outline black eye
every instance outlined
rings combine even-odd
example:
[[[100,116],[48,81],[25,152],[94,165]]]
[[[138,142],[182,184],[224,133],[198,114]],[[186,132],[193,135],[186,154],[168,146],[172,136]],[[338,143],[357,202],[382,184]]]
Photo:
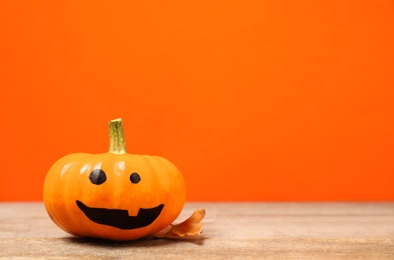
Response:
[[[138,173],[134,172],[136,173],[132,173],[130,176],[130,181],[135,184],[140,182],[141,179]]]
[[[92,171],[89,176],[90,181],[94,184],[99,185],[105,182],[107,178],[106,179],[106,175],[104,171],[100,169],[96,169]]]

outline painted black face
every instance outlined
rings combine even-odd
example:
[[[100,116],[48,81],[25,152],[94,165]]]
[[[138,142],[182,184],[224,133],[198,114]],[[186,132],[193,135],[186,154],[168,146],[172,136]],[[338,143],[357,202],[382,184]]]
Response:
[[[76,199],[76,203],[80,210],[92,221],[96,223],[110,226],[124,230],[129,230],[144,227],[150,225],[160,214],[165,204],[161,204],[153,208],[140,208],[138,212],[137,216],[128,216],[128,210],[120,209],[95,208],[87,206],[82,202]],[[104,171],[100,169],[94,169],[89,176],[89,178],[92,184],[99,185],[103,184],[107,179]],[[130,175],[130,179],[131,183],[136,184],[141,181],[139,174],[134,172]]]

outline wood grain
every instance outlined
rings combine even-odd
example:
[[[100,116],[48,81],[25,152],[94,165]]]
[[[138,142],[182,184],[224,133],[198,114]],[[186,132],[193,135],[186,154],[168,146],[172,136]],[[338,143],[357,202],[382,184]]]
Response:
[[[85,258],[102,259],[106,258],[161,259],[269,259],[394,259],[394,203],[188,203],[177,221],[185,220],[196,208],[205,208],[207,212],[203,228],[204,234],[200,237],[188,239],[157,239],[149,238],[128,242],[117,242],[73,237],[64,232],[51,222],[42,203],[0,203],[0,258],[37,259],[48,258],[52,259]]]

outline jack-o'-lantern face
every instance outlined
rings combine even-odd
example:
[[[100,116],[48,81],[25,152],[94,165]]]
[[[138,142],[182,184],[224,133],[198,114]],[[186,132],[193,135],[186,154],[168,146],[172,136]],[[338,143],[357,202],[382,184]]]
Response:
[[[66,231],[77,236],[94,237],[117,240],[128,240],[140,238],[159,231],[172,223],[182,210],[185,200],[185,188],[183,178],[178,169],[170,162],[162,157],[109,152],[102,154],[91,154],[81,153],[68,155],[62,158],[53,165],[47,174],[44,185],[44,200],[47,211],[54,222]]]
[[[93,222],[114,227],[125,230],[134,229],[144,227],[151,224],[160,214],[165,204],[161,204],[155,207],[151,208],[140,208],[136,216],[128,216],[128,210],[122,209],[113,209],[101,208],[89,207],[79,200],[77,200],[76,203],[80,209]],[[95,169],[90,173],[89,178],[92,184],[99,185],[103,184],[107,180],[105,172],[101,169]],[[130,175],[130,182],[137,185],[141,180],[140,175],[135,172]]]

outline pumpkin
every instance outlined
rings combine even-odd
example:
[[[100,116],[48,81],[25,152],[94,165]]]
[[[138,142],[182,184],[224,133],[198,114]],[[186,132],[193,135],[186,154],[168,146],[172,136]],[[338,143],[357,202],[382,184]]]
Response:
[[[43,195],[45,207],[49,216],[60,228],[76,236],[93,237],[115,240],[132,240],[151,235],[168,228],[181,212],[185,202],[185,187],[184,180],[179,170],[170,161],[158,156],[138,155],[126,153],[124,134],[121,118],[109,121],[110,147],[108,152],[100,154],[77,153],[67,155],[54,163],[47,173],[44,183]]]

